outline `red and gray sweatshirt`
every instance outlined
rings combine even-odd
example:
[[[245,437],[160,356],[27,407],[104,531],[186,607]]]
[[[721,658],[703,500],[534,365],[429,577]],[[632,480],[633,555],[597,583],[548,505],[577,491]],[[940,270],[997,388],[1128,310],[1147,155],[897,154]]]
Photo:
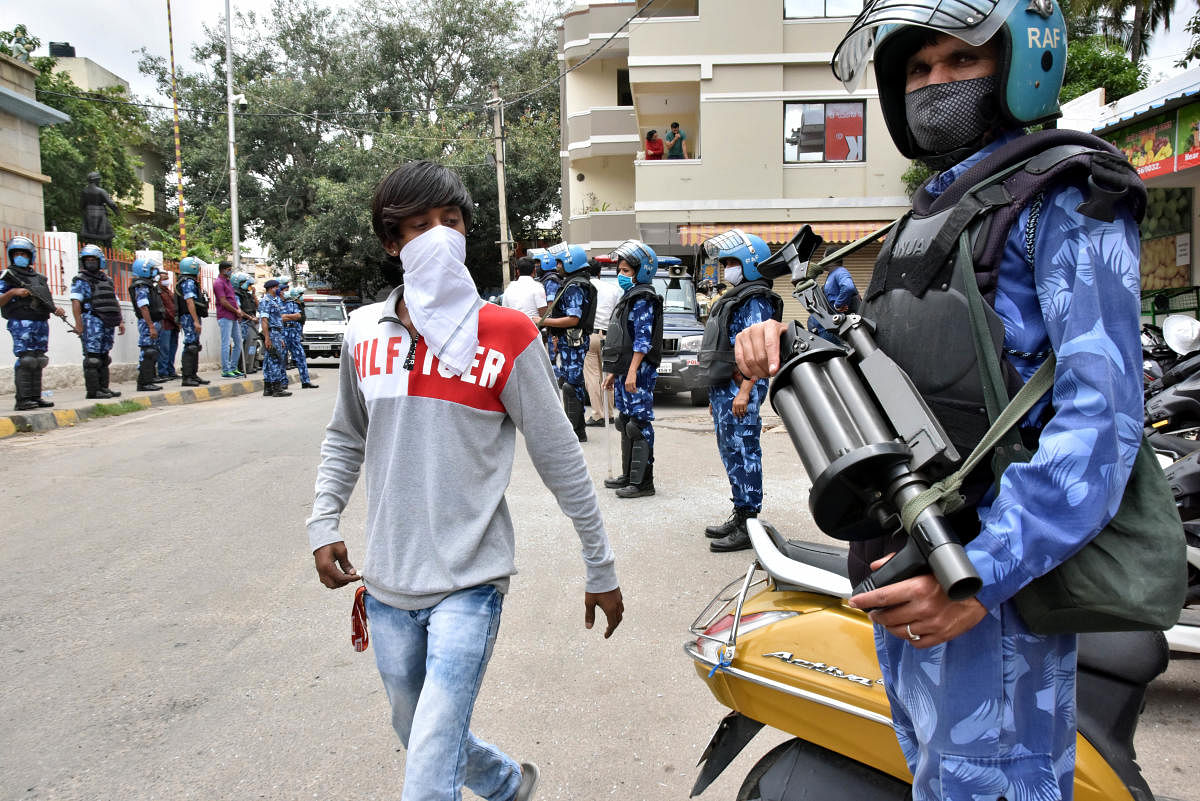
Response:
[[[341,354],[339,391],[321,450],[312,514],[306,525],[312,550],[342,540],[339,520],[362,471],[367,495],[366,554],[360,571],[372,597],[400,609],[427,609],[455,591],[489,583],[506,592],[515,569],[513,524],[504,495],[511,476],[517,428],[521,430],[533,465],[577,530],[586,567],[586,591],[605,592],[618,587],[613,556],[580,444],[565,415],[545,413],[561,405],[556,382],[536,327],[522,312],[485,303],[479,309],[477,357],[460,377],[445,369],[421,337],[413,349],[409,332],[394,316],[400,288],[383,303],[362,307],[351,314]],[[411,369],[404,366],[412,349]]]

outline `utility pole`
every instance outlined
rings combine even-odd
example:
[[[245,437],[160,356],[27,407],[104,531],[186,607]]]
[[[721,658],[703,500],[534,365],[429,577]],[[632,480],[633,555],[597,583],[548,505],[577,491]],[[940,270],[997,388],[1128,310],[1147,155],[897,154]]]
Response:
[[[500,96],[498,82],[493,81],[490,85],[492,95],[488,105],[493,106],[493,116],[496,174],[498,193],[498,201],[501,261],[502,286],[507,287],[510,282],[510,236],[507,215],[507,207],[505,183],[504,138],[503,127],[503,103]]]
[[[235,134],[234,108],[235,98],[233,93],[232,68],[231,5],[231,0],[226,0],[226,73],[228,150],[233,269],[234,273],[240,272],[240,242]]]
[[[176,76],[173,46],[173,29],[171,7],[171,0],[166,0],[168,25],[171,78],[171,88],[173,108],[173,124],[176,172],[177,176],[177,201],[180,247],[180,258],[186,257],[187,251],[185,213],[182,171],[181,150]]]

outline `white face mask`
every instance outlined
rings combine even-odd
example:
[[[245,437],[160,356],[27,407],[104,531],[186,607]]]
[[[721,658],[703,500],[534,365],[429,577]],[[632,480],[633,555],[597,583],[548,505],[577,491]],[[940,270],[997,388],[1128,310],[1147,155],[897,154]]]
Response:
[[[444,365],[460,375],[468,369],[475,357],[478,344],[478,310],[482,302],[465,263],[466,247],[465,236],[453,228],[437,225],[409,242],[399,254],[404,270],[404,300],[416,329]]]
[[[724,268],[724,279],[725,283],[735,287],[743,281],[743,269],[741,265],[728,266]]]

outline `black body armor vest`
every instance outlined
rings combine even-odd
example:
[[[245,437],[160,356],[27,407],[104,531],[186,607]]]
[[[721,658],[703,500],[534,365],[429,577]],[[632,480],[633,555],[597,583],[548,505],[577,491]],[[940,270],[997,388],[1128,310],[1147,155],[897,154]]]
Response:
[[[1072,130],[1050,130],[1027,135],[1007,143],[963,174],[935,200],[922,188],[914,198],[913,208],[890,233],[879,254],[861,314],[875,323],[877,344],[907,373],[963,458],[970,453],[990,427],[964,289],[957,268],[959,238],[965,231],[970,238],[973,275],[982,296],[992,344],[999,356],[1011,398],[1024,382],[1005,357],[1003,323],[992,308],[1008,235],[1022,210],[1051,187],[1080,185],[1085,197],[1078,212],[1111,223],[1119,205],[1128,208],[1137,221],[1145,214],[1145,186],[1121,153],[1104,140]],[[961,487],[967,506],[948,518],[965,544],[978,533],[977,503],[996,480],[986,459]],[[852,543],[849,567],[852,581],[858,582],[869,573],[868,563],[897,548],[893,537]],[[1038,430],[1021,429],[1026,446],[1036,450]],[[1036,229],[1032,223],[1026,237],[1031,270]]]
[[[34,269],[10,266],[4,275],[5,280],[19,288],[27,289],[30,293],[28,296],[11,298],[0,310],[0,315],[5,319],[46,321],[54,310],[55,305],[45,277]]]
[[[771,281],[765,278],[745,282],[723,294],[711,309],[705,327],[699,358],[700,367],[706,371],[709,386],[720,386],[726,384],[733,376],[735,365],[734,349],[729,339],[729,324],[735,310],[753,297],[764,297],[772,304],[772,318],[778,321],[782,320],[783,301],[771,288]]]
[[[249,290],[239,289],[235,290],[239,303],[240,308],[244,313],[255,317],[257,313],[257,305]]]
[[[547,316],[552,318],[557,317],[567,316],[563,309],[567,289],[573,286],[578,287],[582,290],[584,297],[582,312],[579,324],[570,328],[560,328],[555,330],[560,336],[564,335],[581,341],[583,335],[591,333],[594,327],[597,291],[585,270],[568,277],[566,281],[560,286],[556,297]]]
[[[654,320],[651,337],[651,351],[644,356],[643,362],[656,367],[661,363],[663,331],[663,298],[648,284],[638,284],[625,293],[614,309],[609,323],[602,353],[603,372],[625,376],[632,361],[634,339],[628,317],[635,302],[642,299],[649,300],[654,306]]]
[[[99,271],[93,274],[82,270],[76,278],[86,281],[91,287],[91,299],[83,304],[83,311],[97,317],[106,326],[111,328],[120,324],[122,320],[121,310],[112,279],[105,271]]]
[[[140,310],[137,304],[136,289],[144,286],[148,291],[148,310],[151,320],[155,322],[161,321],[164,317],[164,307],[157,283],[150,279],[138,277],[131,282],[129,289],[129,298],[133,306],[136,315],[140,317]]]
[[[181,278],[175,286],[174,293],[178,319],[190,314],[186,300],[183,296],[182,286],[185,281],[190,280],[195,284],[196,297],[192,299],[197,316],[204,318],[208,316],[209,306],[209,301],[208,297],[201,288],[198,277],[187,276]]]

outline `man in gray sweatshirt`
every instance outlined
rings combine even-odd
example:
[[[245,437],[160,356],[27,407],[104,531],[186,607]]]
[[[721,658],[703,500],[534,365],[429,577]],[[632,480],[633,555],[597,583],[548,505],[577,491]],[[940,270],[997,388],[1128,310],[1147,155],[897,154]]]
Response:
[[[531,461],[580,536],[586,570],[585,627],[592,628],[597,605],[607,617],[606,639],[622,620],[623,606],[611,552],[581,448],[565,414],[546,416],[559,394],[538,330],[522,312],[481,302],[465,266],[465,234],[474,204],[455,173],[431,162],[412,162],[379,183],[373,205],[374,228],[388,254],[403,261],[406,280],[383,302],[360,308],[351,315],[342,350],[338,396],[324,441],[308,532],[319,578],[330,589],[361,579],[366,589],[364,605],[379,669],[392,707],[392,724],[407,749],[402,801],[455,801],[464,785],[489,801],[530,800],[537,781],[537,766],[515,761],[469,731],[470,716],[496,636],[503,598],[514,570],[514,529],[504,496],[511,475],[516,429],[522,430]],[[367,498],[366,560],[361,576],[351,564],[339,529],[340,517],[361,472],[365,475]]]

